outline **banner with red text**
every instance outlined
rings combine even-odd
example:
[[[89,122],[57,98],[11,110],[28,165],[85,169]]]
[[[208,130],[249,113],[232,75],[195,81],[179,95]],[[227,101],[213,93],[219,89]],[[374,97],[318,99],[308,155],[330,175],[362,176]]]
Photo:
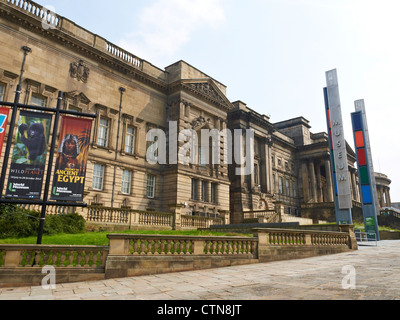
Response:
[[[89,152],[89,147],[92,125],[93,120],[63,116],[61,126],[58,154],[56,162],[53,184],[51,195],[51,200],[74,201],[83,202],[87,163]]]

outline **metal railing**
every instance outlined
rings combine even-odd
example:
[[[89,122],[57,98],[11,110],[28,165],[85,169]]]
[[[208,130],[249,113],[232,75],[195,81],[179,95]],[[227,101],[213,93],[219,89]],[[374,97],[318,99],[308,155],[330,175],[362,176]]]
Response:
[[[359,245],[373,245],[378,246],[378,242],[376,233],[367,232],[355,231],[355,236]]]

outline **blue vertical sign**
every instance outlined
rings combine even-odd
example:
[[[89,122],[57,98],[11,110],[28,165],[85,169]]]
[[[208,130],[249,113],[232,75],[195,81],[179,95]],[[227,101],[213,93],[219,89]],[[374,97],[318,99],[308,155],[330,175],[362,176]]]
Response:
[[[370,162],[369,146],[367,144],[366,134],[365,130],[366,126],[362,112],[363,111],[358,111],[351,114],[352,120],[354,139],[356,150],[358,169],[358,173],[361,191],[361,196],[364,220],[365,230],[368,234],[376,234],[376,240],[380,240],[376,209],[376,202],[373,181],[373,176],[374,172],[372,172]],[[372,238],[369,235],[368,238]]]

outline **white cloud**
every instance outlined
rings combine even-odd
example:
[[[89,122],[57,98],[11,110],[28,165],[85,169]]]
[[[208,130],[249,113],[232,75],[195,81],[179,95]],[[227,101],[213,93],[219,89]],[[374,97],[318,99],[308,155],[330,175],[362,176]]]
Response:
[[[156,0],[150,5],[144,8],[139,15],[139,21],[137,22],[138,30],[132,32],[126,35],[120,42],[120,46],[144,59],[154,63],[163,63],[181,49],[191,38],[191,34],[195,31],[201,28],[216,28],[225,22],[225,17],[223,5],[223,0]]]

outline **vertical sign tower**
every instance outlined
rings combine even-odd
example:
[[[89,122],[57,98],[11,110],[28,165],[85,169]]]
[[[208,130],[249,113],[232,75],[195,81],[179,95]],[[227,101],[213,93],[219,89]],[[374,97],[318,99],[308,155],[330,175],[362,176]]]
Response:
[[[352,207],[352,198],[350,184],[350,177],[348,167],[348,162],[346,144],[342,116],[338,81],[337,70],[336,69],[326,72],[326,76],[327,86],[324,90],[324,94],[328,129],[329,141],[332,163],[332,175],[335,186],[334,190],[336,218],[338,224],[353,224],[351,211]]]
[[[369,136],[366,118],[364,100],[359,100],[355,102],[357,112],[351,113],[357,159],[359,180],[361,187],[361,194],[365,229],[368,234],[368,238],[372,238],[370,234],[376,235],[376,240],[380,240],[377,217],[376,198],[376,186],[374,176]]]

